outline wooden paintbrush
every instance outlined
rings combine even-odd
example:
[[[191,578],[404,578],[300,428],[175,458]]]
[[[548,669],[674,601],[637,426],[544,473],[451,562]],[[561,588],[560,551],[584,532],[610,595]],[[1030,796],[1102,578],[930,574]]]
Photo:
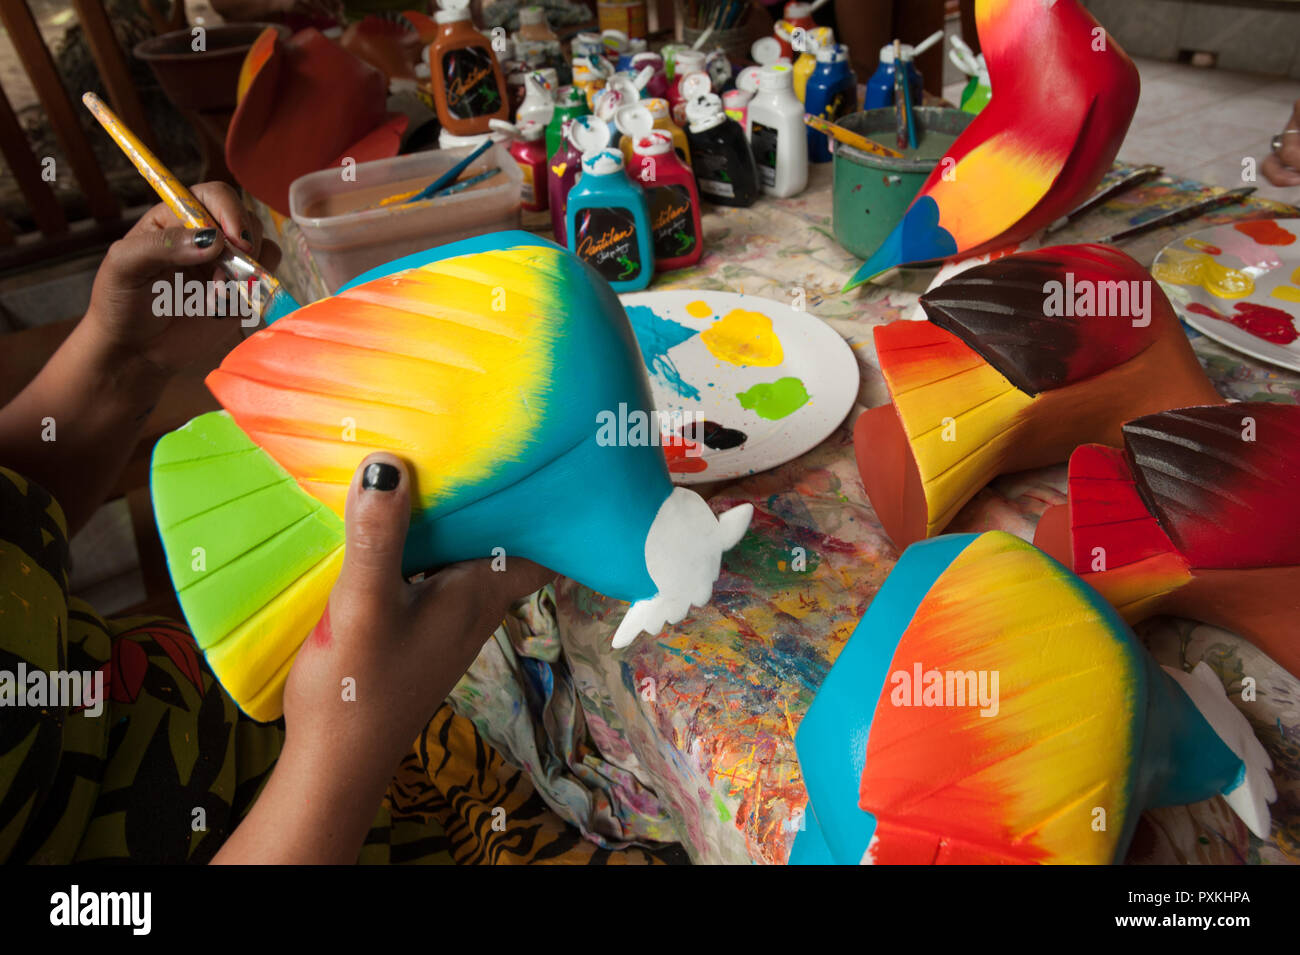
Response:
[[[828,121],[821,117],[805,114],[804,121],[806,125],[847,145],[878,156],[892,158],[902,158],[902,153],[874,141],[860,134]]]
[[[220,228],[215,219],[201,203],[122,122],[116,114],[93,93],[87,92],[82,97],[83,102],[166,205],[188,229]],[[271,273],[260,264],[228,243],[217,262],[237,282],[244,302],[268,324],[297,309],[299,305]]]

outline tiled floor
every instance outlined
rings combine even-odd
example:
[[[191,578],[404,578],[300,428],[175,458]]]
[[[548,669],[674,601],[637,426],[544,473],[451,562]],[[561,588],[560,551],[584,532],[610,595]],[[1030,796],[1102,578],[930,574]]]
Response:
[[[1254,158],[1256,167],[1269,150],[1272,137],[1284,128],[1296,101],[1300,99],[1300,82],[1278,77],[1227,72],[1147,59],[1136,59],[1143,83],[1138,108],[1128,135],[1120,151],[1120,159],[1161,165],[1170,173],[1224,187],[1255,185],[1259,195],[1300,204],[1300,188],[1275,187],[1260,176],[1252,183],[1243,182],[1243,159]],[[945,87],[945,95],[952,103],[958,101],[962,83]]]

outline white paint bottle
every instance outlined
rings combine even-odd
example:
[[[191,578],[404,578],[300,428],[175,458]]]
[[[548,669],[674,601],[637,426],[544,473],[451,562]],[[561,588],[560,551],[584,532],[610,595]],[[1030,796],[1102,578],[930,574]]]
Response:
[[[807,139],[803,120],[804,108],[793,91],[793,71],[789,65],[777,64],[761,68],[758,79],[758,91],[747,105],[745,128],[758,170],[760,186],[765,194],[781,198],[796,195],[806,187],[808,174]]]

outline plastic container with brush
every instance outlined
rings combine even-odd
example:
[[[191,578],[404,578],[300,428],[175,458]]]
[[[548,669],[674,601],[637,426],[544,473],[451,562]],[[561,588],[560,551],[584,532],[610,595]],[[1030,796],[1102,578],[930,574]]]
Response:
[[[345,180],[336,167],[304,175],[293,182],[289,191],[290,215],[303,233],[317,269],[331,294],[352,278],[389,261],[453,241],[519,226],[522,176],[518,165],[504,145],[496,144],[461,173],[461,181],[497,167],[502,171],[462,191],[417,202],[383,201],[425,188],[472,152],[472,148],[436,150],[358,164],[351,180]]]

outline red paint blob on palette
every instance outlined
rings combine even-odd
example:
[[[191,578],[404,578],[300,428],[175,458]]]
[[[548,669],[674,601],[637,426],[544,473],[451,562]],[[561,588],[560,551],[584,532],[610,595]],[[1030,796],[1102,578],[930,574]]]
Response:
[[[1286,345],[1295,341],[1298,336],[1291,316],[1286,312],[1272,307],[1243,302],[1235,304],[1234,309],[1238,314],[1230,316],[1226,316],[1207,306],[1197,303],[1193,303],[1186,306],[1189,311],[1223,321],[1227,321],[1255,336],[1275,344]]]
[[[708,464],[701,456],[702,450],[699,444],[674,435],[663,435],[662,446],[670,473],[697,473],[707,469]]]
[[[1234,224],[1234,229],[1250,237],[1258,244],[1267,245],[1283,246],[1292,244],[1297,240],[1295,235],[1272,220],[1257,220]]]

